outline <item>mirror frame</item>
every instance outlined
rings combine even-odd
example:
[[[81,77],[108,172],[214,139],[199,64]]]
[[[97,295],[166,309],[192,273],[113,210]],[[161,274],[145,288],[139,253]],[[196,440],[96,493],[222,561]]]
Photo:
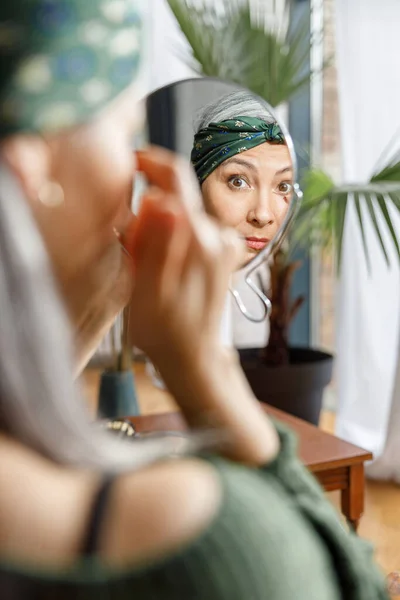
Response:
[[[268,102],[250,90],[236,83],[221,78],[211,77],[193,77],[180,79],[165,85],[160,86],[141,99],[146,102],[148,98],[164,89],[180,85],[191,82],[196,82],[203,81],[207,82],[224,83],[232,87],[237,91],[243,90],[251,93],[256,98],[264,104],[266,108],[279,125],[285,137],[285,142],[287,146],[293,167],[294,181],[292,199],[285,219],[278,232],[270,243],[242,269],[244,281],[259,299],[263,307],[262,314],[257,316],[253,314],[248,310],[239,293],[235,288],[231,287],[229,289],[241,313],[250,321],[256,323],[261,323],[270,315],[271,309],[271,302],[261,289],[255,284],[251,277],[253,273],[275,253],[282,243],[297,214],[303,194],[298,181],[298,166],[297,159],[292,138],[285,124],[277,117],[275,112]],[[147,109],[146,112],[146,127],[148,126]]]

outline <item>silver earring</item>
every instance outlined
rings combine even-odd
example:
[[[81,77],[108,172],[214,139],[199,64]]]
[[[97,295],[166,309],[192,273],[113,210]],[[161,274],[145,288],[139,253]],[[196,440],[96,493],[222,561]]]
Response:
[[[44,184],[40,189],[38,193],[38,200],[46,206],[51,207],[55,207],[59,206],[63,204],[65,199],[64,191],[60,184],[54,181],[49,181]]]

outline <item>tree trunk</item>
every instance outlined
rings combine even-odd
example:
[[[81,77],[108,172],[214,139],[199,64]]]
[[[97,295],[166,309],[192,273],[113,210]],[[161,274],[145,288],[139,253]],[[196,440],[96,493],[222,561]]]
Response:
[[[270,331],[269,340],[266,348],[264,349],[262,357],[264,363],[270,366],[280,366],[289,364],[290,359],[289,346],[288,344],[289,328],[291,322],[304,300],[301,296],[294,301],[296,302],[291,302],[290,292],[293,276],[295,272],[299,267],[301,263],[299,261],[288,263],[286,253],[282,250],[278,250],[270,267],[270,298],[272,306],[270,317]]]

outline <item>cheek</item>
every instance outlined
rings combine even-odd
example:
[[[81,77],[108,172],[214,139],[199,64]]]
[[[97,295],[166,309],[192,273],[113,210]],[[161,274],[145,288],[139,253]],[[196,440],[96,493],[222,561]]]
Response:
[[[121,209],[123,205],[128,206],[130,199],[134,167],[133,154],[126,145],[122,147],[115,145],[113,147],[105,148],[97,153],[93,153],[90,168],[85,186],[88,188],[89,197],[93,203],[93,211],[98,217],[98,222],[111,225],[113,220]]]
[[[240,226],[246,220],[247,216],[249,200],[244,195],[239,192],[232,192],[224,183],[216,181],[216,182],[211,181],[206,186],[207,180],[202,187],[204,205],[207,213],[213,216],[222,224],[233,228]]]
[[[78,281],[84,287],[89,285],[89,274],[117,242],[113,229],[118,219],[124,213],[123,206],[127,210],[134,169],[134,159],[126,139],[116,139],[115,133],[102,130],[94,133],[79,132],[75,135],[63,138],[55,152],[51,176],[64,188],[65,200],[60,209],[47,209],[47,214],[43,215],[42,226],[50,254],[59,277],[63,282]]]
[[[275,221],[279,227],[283,222],[287,214],[289,207],[289,200],[288,200],[283,197],[278,197],[275,203],[274,210]]]
[[[75,148],[70,154],[71,158],[67,163],[60,176],[60,182],[64,188],[67,206],[73,224],[73,228],[89,236],[92,231],[98,234],[103,230],[111,232],[115,220],[122,210],[122,206],[128,206],[130,196],[134,167],[133,155],[126,144],[110,143],[109,145],[103,140],[99,140],[99,143],[83,144]]]

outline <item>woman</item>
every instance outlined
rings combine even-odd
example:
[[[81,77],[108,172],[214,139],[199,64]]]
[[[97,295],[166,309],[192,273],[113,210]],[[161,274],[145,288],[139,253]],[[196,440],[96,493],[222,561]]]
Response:
[[[194,223],[182,200],[197,194],[189,173],[171,154],[152,148],[132,156],[130,140],[137,123],[131,118],[136,89],[128,84],[137,74],[140,22],[130,3],[100,0],[59,2],[14,0],[0,6],[1,53],[0,94],[1,123],[0,228],[0,598],[183,598],[214,599],[380,599],[386,597],[380,578],[359,540],[344,531],[316,483],[297,461],[286,433],[275,430],[250,392],[234,355],[219,346],[218,326],[230,273],[241,251],[231,231],[221,231],[204,215]],[[223,458],[215,455],[166,459],[170,449],[166,440],[122,443],[91,426],[73,382],[73,355],[69,338],[71,324],[84,323],[94,309],[110,298],[109,313],[130,296],[134,340],[156,364],[192,428],[212,424],[226,441]],[[150,184],[136,222],[126,207],[135,169],[142,170]],[[189,446],[204,448],[208,437],[192,435]]]
[[[290,154],[284,140],[283,133],[264,105],[248,92],[238,91],[227,95],[207,106],[199,117],[191,159],[201,186],[205,210],[225,225],[235,228],[245,241],[247,250],[246,262],[249,261],[273,239],[284,220],[287,213],[293,190],[293,170]]]

